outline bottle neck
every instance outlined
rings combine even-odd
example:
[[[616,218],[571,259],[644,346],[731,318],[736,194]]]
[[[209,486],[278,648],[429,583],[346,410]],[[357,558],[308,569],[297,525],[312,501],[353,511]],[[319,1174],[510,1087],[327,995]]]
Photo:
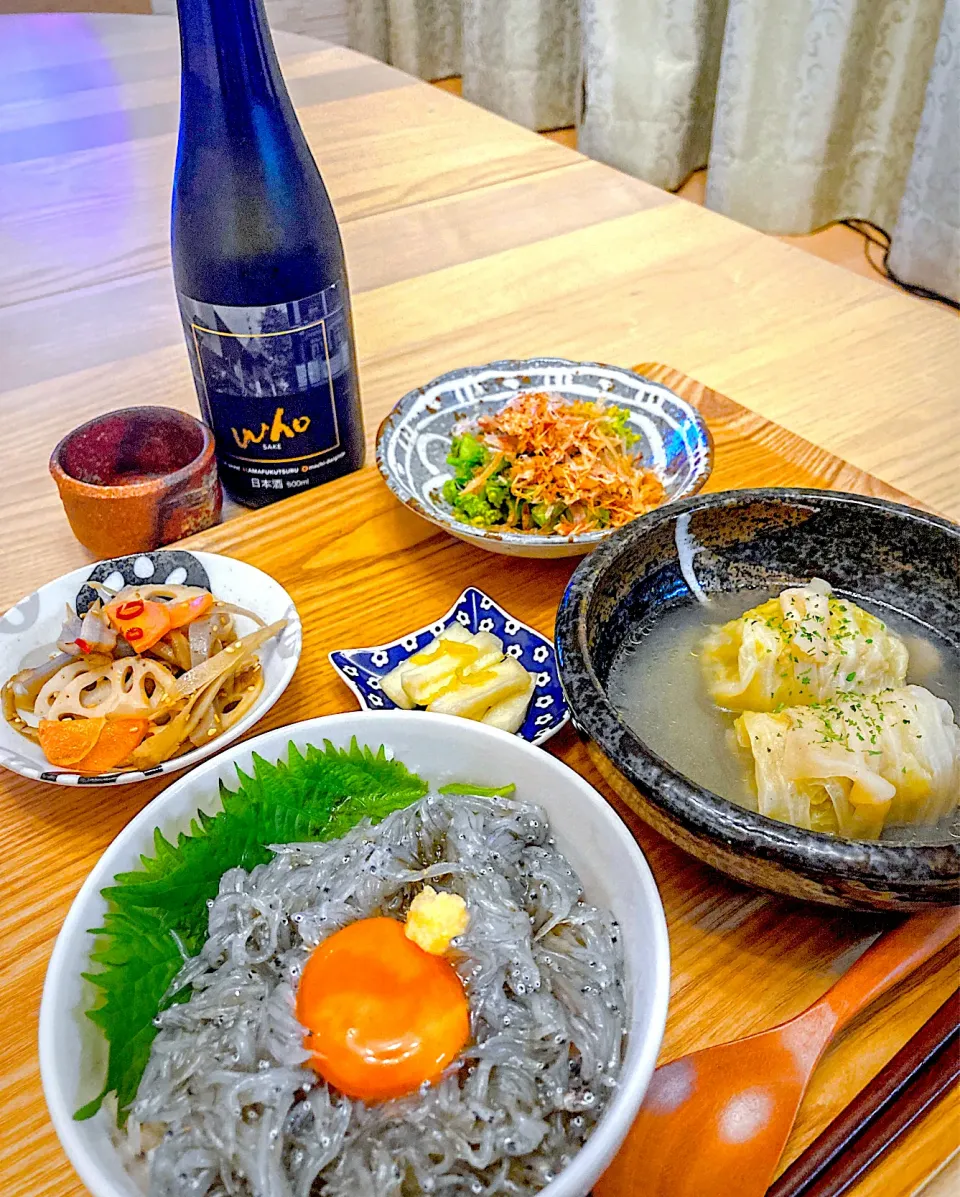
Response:
[[[273,46],[261,0],[178,0],[182,53],[180,122],[172,206],[173,260],[178,289],[190,298],[236,306],[269,305],[315,294],[343,276],[342,248],[330,201],[287,92]]]
[[[201,99],[210,117],[214,116],[209,106],[226,108],[234,120],[263,102],[279,103],[287,109],[289,102],[263,6],[263,0],[177,0],[182,63],[182,96]]]

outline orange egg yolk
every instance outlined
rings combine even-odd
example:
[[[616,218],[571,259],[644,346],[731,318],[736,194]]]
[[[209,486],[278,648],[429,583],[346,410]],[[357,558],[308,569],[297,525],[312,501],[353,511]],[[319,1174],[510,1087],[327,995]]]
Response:
[[[404,1095],[437,1078],[459,1053],[469,1038],[469,1008],[462,984],[452,965],[444,958],[430,954],[406,937],[403,924],[390,917],[362,919],[331,935],[313,951],[304,968],[296,998],[296,1017],[307,1030],[304,1045],[313,1054],[312,1067],[329,1083],[351,1097],[375,1101]]]

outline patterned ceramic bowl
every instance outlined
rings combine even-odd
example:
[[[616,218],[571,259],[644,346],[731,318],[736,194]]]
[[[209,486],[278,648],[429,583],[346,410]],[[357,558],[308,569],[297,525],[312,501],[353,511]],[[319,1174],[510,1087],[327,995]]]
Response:
[[[255,612],[268,623],[284,618],[289,622],[278,639],[267,643],[259,652],[264,681],[263,691],[244,716],[210,743],[147,770],[86,775],[50,765],[40,748],[0,718],[0,765],[27,778],[64,785],[101,786],[125,784],[184,769],[220,751],[247,731],[272,707],[292,679],[300,656],[302,636],[300,618],[291,597],[273,578],[243,561],[216,554],[178,550],[161,550],[113,559],[82,567],[46,584],[11,608],[0,620],[0,681],[4,681],[20,670],[41,663],[53,650],[63,622],[65,604],[69,603],[82,614],[98,595],[87,583],[95,580],[115,590],[126,584],[165,582],[201,586],[211,590],[217,597]],[[237,616],[237,629],[244,634],[254,629],[253,621]]]
[[[337,650],[330,653],[328,658],[364,708],[372,710],[395,710],[399,708],[381,690],[380,680],[401,662],[420,650],[452,624],[459,623],[472,633],[487,631],[502,639],[506,654],[515,658],[528,672],[536,674],[537,680],[524,723],[516,734],[535,745],[543,744],[568,722],[570,715],[559,680],[557,661],[553,644],[539,633],[512,617],[491,598],[477,588],[466,589],[449,612],[432,623],[386,644],[365,648]]]
[[[459,538],[505,555],[544,558],[584,555],[610,534],[608,530],[570,536],[501,531],[474,527],[457,520],[440,493],[443,483],[452,473],[446,461],[455,425],[463,419],[472,419],[497,408],[521,392],[548,391],[572,399],[603,400],[629,410],[631,428],[639,436],[638,451],[643,464],[658,473],[670,502],[696,493],[704,486],[712,467],[712,445],[709,432],[698,410],[667,388],[624,368],[553,358],[540,358],[517,361],[503,361],[452,371],[405,395],[387,416],[378,432],[376,455],[381,475],[399,499],[416,513]]]

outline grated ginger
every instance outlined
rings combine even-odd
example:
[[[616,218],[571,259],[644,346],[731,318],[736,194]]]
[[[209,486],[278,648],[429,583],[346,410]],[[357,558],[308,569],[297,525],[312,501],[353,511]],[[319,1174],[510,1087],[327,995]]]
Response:
[[[439,892],[427,884],[414,899],[407,913],[405,931],[407,937],[430,954],[442,955],[449,950],[451,940],[465,931],[469,923],[469,915],[464,899],[459,895],[449,892]]]

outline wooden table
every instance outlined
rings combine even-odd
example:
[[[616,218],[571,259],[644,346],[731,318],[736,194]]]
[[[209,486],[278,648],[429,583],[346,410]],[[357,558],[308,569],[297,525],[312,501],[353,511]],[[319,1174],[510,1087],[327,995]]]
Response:
[[[493,358],[548,353],[623,362],[669,362],[946,514],[960,516],[957,322],[946,312],[895,293],[609,169],[352,52],[289,35],[277,36],[290,88],[342,222],[354,296],[368,437],[400,394],[445,369]],[[176,29],[161,18],[65,14],[0,18],[0,410],[2,421],[0,612],[35,586],[88,559],[69,531],[45,463],[61,434],[97,412],[132,403],[157,403],[197,410],[170,279],[167,221],[177,113]],[[446,608],[465,582],[475,581],[548,633],[571,563],[508,562],[458,544],[401,509],[369,471],[224,525],[194,542],[269,568],[292,592],[304,618],[307,646],[295,681],[260,729],[352,705],[324,659],[330,647],[392,636]],[[99,852],[161,786],[156,783],[94,793],[36,785],[5,773],[0,780],[0,843],[4,865],[0,991],[0,1193],[27,1197],[66,1197],[83,1192],[56,1143],[41,1097],[35,1047],[37,1007],[46,961],[66,908]],[[673,994],[663,1058],[765,1026],[802,1008],[860,951],[883,921],[802,907],[736,886],[679,853],[622,809],[663,885],[673,949]],[[838,1041],[818,1072],[786,1154],[792,1158],[942,1002],[956,980],[953,962],[937,961]],[[957,1104],[944,1102],[854,1193],[859,1197],[915,1193],[957,1147]],[[555,740],[556,752],[596,781],[583,750],[571,732]]]

